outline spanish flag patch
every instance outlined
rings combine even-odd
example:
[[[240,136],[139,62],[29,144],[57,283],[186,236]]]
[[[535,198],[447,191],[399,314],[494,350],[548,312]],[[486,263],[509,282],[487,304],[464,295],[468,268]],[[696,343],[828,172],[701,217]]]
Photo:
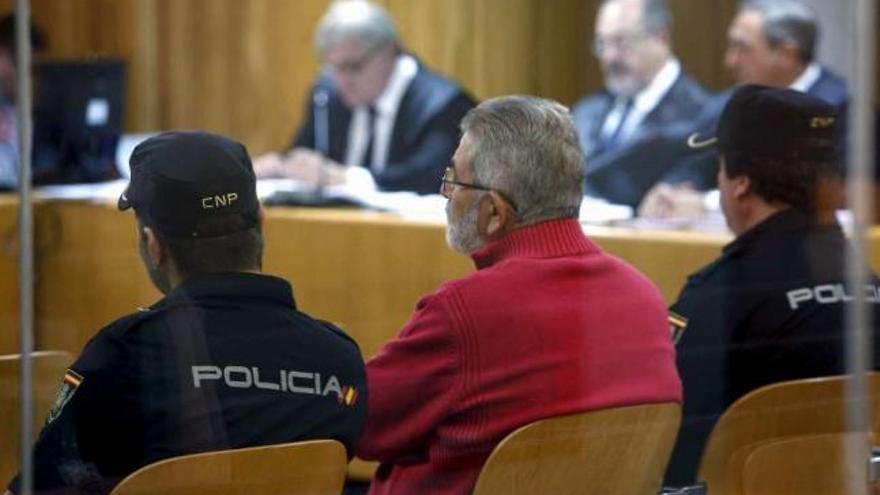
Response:
[[[56,419],[61,413],[64,407],[71,399],[84,380],[83,376],[68,368],[57,391],[55,400],[52,407],[49,412],[46,420],[46,424],[50,423]]]
[[[352,386],[346,386],[342,388],[342,392],[339,396],[339,402],[349,407],[353,406],[356,402],[358,397],[358,393],[356,389]]]
[[[670,334],[673,344],[677,344],[681,338],[688,324],[688,318],[676,313],[672,311],[668,311],[668,319]]]

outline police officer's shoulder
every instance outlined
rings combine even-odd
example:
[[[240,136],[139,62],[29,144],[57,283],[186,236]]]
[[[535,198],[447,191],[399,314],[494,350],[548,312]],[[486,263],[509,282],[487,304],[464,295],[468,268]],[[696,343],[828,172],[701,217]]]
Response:
[[[717,259],[688,276],[686,284],[686,287],[703,286],[712,284],[712,282],[718,279],[719,274],[723,273],[727,267],[728,262],[722,257]]]
[[[85,345],[80,355],[72,365],[70,369],[81,376],[88,375],[90,384],[95,381],[96,373],[103,376],[113,376],[115,367],[120,363],[120,359],[124,361],[125,355],[131,348],[130,341],[125,338],[126,333],[132,328],[139,326],[144,320],[150,317],[150,312],[143,310],[138,311],[120,318],[108,324],[96,332]]]
[[[728,283],[730,274],[735,275],[740,268],[744,263],[748,263],[749,251],[744,245],[732,244],[725,248],[721,255],[713,261],[690,275],[687,280],[686,286],[701,286],[710,285],[718,283]]]
[[[119,318],[99,330],[91,340],[99,338],[115,338],[122,337],[131,330],[136,328],[144,322],[156,317],[160,310],[149,308],[140,308],[135,312]]]
[[[313,319],[316,325],[332,333],[350,343],[354,345],[358,353],[360,352],[359,346],[355,340],[346,333],[346,332],[336,325],[330,322],[323,320],[317,319]]]

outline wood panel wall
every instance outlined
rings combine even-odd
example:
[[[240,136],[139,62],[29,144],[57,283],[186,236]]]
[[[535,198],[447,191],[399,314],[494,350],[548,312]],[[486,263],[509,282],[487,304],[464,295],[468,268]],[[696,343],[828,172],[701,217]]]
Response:
[[[203,128],[229,134],[245,142],[255,154],[284,146],[298,125],[304,98],[319,65],[311,47],[314,26],[330,0],[31,0],[34,19],[51,33],[50,55],[60,57],[120,56],[129,63],[129,89],[126,125],[129,132],[176,128]],[[432,67],[456,79],[478,98],[521,92],[548,96],[569,104],[602,84],[598,67],[588,48],[599,0],[380,0],[396,19],[406,46]],[[722,66],[726,27],[734,14],[738,0],[668,0],[674,16],[673,36],[675,48],[686,70],[711,89],[721,89],[732,82]],[[0,0],[0,10],[9,11],[14,0]]]

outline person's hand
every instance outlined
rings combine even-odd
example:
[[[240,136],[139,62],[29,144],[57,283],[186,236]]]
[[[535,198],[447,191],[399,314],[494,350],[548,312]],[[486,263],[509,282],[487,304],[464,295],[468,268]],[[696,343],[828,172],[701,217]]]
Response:
[[[344,167],[337,163],[310,149],[296,148],[285,157],[283,162],[284,176],[288,178],[296,179],[316,186],[321,185],[338,185],[345,182]]]
[[[255,158],[252,163],[255,174],[258,179],[275,178],[283,177],[283,166],[284,158],[280,153],[274,152],[270,152]]]
[[[688,220],[698,219],[707,213],[704,201],[704,193],[696,190],[688,183],[674,185],[665,183],[660,183],[653,187],[646,195],[638,209],[638,216],[651,219],[665,219]]]

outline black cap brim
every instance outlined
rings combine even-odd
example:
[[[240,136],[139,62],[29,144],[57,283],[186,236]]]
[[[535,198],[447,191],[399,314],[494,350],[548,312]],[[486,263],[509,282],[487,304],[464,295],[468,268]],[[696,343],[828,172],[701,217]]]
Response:
[[[119,211],[124,211],[130,209],[132,206],[127,196],[130,188],[130,184],[126,188],[121,194],[119,198],[117,203],[117,207]]]

